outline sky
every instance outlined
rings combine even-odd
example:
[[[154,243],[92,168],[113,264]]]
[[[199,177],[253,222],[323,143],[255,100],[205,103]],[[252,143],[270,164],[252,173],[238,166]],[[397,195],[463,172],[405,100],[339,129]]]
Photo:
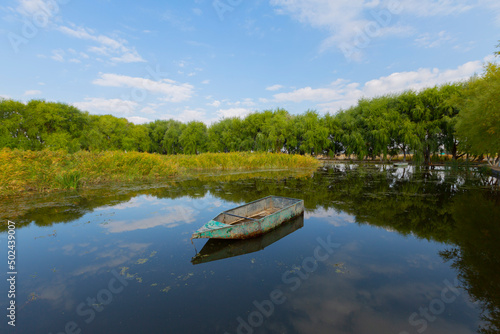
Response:
[[[0,97],[24,101],[35,99],[68,103],[92,114],[110,114],[138,124],[161,119],[174,119],[186,122],[197,120],[210,124],[226,117],[243,117],[251,112],[282,108],[295,115],[310,110],[332,114],[356,104],[359,99],[423,88],[467,79],[476,74],[481,74],[485,62],[492,61],[500,39],[500,0],[190,0],[163,1],[99,0],[3,0],[0,5]]]

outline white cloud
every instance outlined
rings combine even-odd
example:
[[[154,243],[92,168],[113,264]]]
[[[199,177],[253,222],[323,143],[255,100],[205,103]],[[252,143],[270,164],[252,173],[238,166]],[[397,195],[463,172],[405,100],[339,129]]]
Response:
[[[453,40],[451,35],[447,32],[443,31],[438,32],[440,33],[434,34],[427,33],[419,35],[419,37],[415,39],[417,46],[427,48],[432,48],[439,47],[444,43]]]
[[[436,85],[452,82],[460,81],[468,78],[482,69],[482,61],[473,61],[462,65],[455,69],[441,70],[436,68],[432,69],[424,68],[418,69],[417,71],[394,73],[386,77],[382,77],[378,79],[372,80],[366,83],[363,89],[367,96],[375,96],[408,89],[419,90]]]
[[[398,0],[400,5],[399,6],[402,13],[408,13],[422,17],[454,15],[463,13],[473,9],[476,5],[476,1],[464,0],[456,0],[452,1],[448,0],[421,0],[417,2],[413,0]],[[386,3],[388,3],[392,0],[387,0]]]
[[[480,4],[488,8],[493,11],[493,12],[496,16],[496,22],[495,22],[499,27],[500,25],[500,2],[497,0],[479,0],[479,4]]]
[[[59,12],[60,9],[56,1],[34,0],[18,0],[19,6],[18,4],[17,11],[23,15],[31,17],[37,17],[43,23],[42,19],[49,19]]]
[[[193,31],[194,27],[188,23],[191,21],[190,18],[182,17],[178,16],[172,12],[168,11],[163,14],[162,19],[162,20],[166,21],[172,25],[173,27],[177,29],[185,32],[188,31]]]
[[[306,88],[301,88],[288,93],[282,93],[274,95],[275,99],[279,102],[286,101],[291,101],[297,103],[304,101],[327,101],[333,99],[339,98],[341,96],[338,90],[333,88],[318,88],[314,89],[310,87],[304,87]]]
[[[370,44],[373,39],[386,36],[409,36],[416,33],[415,28],[401,24],[410,20],[400,20],[399,17],[407,16],[420,17],[459,15],[467,12],[474,8],[479,7],[492,9],[496,14],[498,23],[500,24],[500,2],[496,0],[423,0],[419,1],[411,0],[375,0],[371,1],[359,0],[270,0],[271,5],[275,7],[278,14],[288,15],[299,22],[327,32],[328,36],[321,45],[321,50],[332,48],[339,48],[349,60],[360,60],[363,54],[363,50]]]
[[[378,1],[366,2],[363,0],[297,0],[293,1],[283,0],[271,0],[271,5],[277,7],[278,14],[288,14],[301,23],[323,30],[327,30],[330,36],[322,43],[322,50],[332,47],[337,47],[341,49],[348,58],[358,58],[361,51],[361,43],[365,44],[370,42],[371,38],[397,34],[397,35],[410,33],[411,29],[407,27],[399,26],[394,26],[394,12],[401,9],[391,7],[392,13],[383,5]],[[353,52],[347,49],[355,49]]]
[[[148,106],[143,108],[139,111],[142,113],[149,114],[155,114],[157,111],[152,107]]]
[[[217,108],[221,105],[221,101],[217,100],[214,101],[210,103],[207,103],[207,105],[212,106]]]
[[[128,63],[141,62],[145,62],[145,61],[134,49],[134,52],[129,52],[125,53],[118,57],[112,57],[110,60],[115,63]]]
[[[210,80],[206,79],[208,80],[204,80],[200,83],[205,84],[210,84]]]
[[[178,114],[164,114],[159,118],[165,120],[172,119],[186,123],[194,120],[203,122],[208,125],[209,124],[213,121],[215,120],[211,119],[206,118],[206,112],[204,109],[200,108],[193,109],[191,108],[185,108],[183,111]]]
[[[83,27],[78,27],[72,28],[65,26],[59,26],[57,29],[61,32],[69,36],[80,39],[93,41],[99,44],[96,46],[92,46],[88,48],[88,51],[101,55],[110,57],[110,61],[114,63],[122,63],[145,62],[145,61],[138,53],[135,48],[127,46],[128,42],[126,40],[118,38],[111,38],[107,36],[97,34],[91,29]]]
[[[58,21],[53,18],[60,12],[60,2],[52,0],[17,0],[18,4],[17,8],[17,12],[33,21],[36,26],[42,28],[50,27],[72,37],[95,42],[98,46],[89,46],[88,51],[109,57],[109,61],[113,63],[124,63],[145,62],[135,48],[128,46],[128,41],[124,39],[116,37],[113,38],[108,36],[96,33],[94,30],[84,27],[78,27],[73,24],[67,26],[58,24],[61,20]],[[88,58],[88,54],[80,53],[83,58]]]
[[[279,90],[283,88],[283,86],[278,84],[277,84],[270,86],[266,87],[266,90],[271,91],[275,91]]]
[[[52,56],[50,58],[56,61],[60,62],[64,62],[65,60],[64,58],[65,54],[64,50],[60,49],[57,49],[52,51]]]
[[[72,57],[66,61],[73,63],[78,63],[78,64],[82,62],[82,59],[88,59],[89,57],[88,55],[82,52],[77,52],[73,49],[70,48],[66,50],[66,51],[62,49],[58,49],[52,50],[50,58],[53,60],[60,62],[65,62],[66,60],[66,56]],[[39,58],[47,58],[47,56],[43,55],[38,55]]]
[[[319,102],[318,107],[324,112],[336,112],[342,108],[347,108],[356,104],[359,99],[363,97],[370,98],[377,96],[400,92],[411,89],[414,90],[420,90],[424,88],[451,82],[455,82],[467,79],[482,69],[482,61],[471,61],[460,66],[455,69],[440,70],[436,68],[432,69],[426,68],[422,68],[415,71],[399,72],[365,82],[364,84],[354,83],[339,79],[327,87],[321,88],[312,88],[310,87],[300,88],[290,92],[275,94],[274,97],[276,102],[284,102],[289,101],[297,103],[306,101]],[[489,57],[483,60],[488,61]]]
[[[188,100],[193,96],[193,86],[186,83],[181,84],[169,79],[162,79],[158,81],[139,77],[133,77],[109,73],[105,73],[101,74],[100,78],[93,81],[94,84],[102,86],[113,87],[127,87],[158,94],[162,94],[161,100],[169,102],[180,102]]]
[[[228,118],[237,117],[242,118],[246,116],[252,112],[252,110],[244,108],[231,108],[227,109],[220,109],[215,113],[217,114],[219,118]]]
[[[226,102],[227,105],[232,106],[245,106],[250,107],[255,105],[255,102],[250,98],[245,98],[241,101],[231,102]]]
[[[216,117],[210,117],[207,113],[205,109],[201,108],[186,108],[177,114],[164,114],[160,116],[160,119],[172,119],[186,123],[193,120],[202,122],[209,125],[224,118],[228,118],[237,117],[242,118],[251,113],[252,110],[244,108],[236,108],[220,109],[215,112]]]
[[[2,94],[0,94],[0,99],[6,99],[7,100],[12,98],[8,95]]]
[[[72,104],[81,110],[97,113],[105,112],[108,113],[129,114],[135,111],[138,107],[138,103],[133,101],[118,99],[92,98],[85,98],[83,102],[76,102]]]
[[[130,122],[131,122],[135,124],[142,124],[151,122],[151,120],[147,118],[137,116],[133,116],[131,117],[126,117],[126,119]]]
[[[28,90],[24,92],[24,94],[25,96],[40,95],[42,92],[39,90]]]

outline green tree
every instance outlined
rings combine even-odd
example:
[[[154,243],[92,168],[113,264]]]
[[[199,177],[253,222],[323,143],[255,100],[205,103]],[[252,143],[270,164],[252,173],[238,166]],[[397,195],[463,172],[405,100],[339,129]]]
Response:
[[[418,131],[418,123],[412,121],[414,110],[418,104],[418,96],[414,91],[408,90],[394,97],[394,100],[391,104],[391,110],[389,116],[391,127],[391,136],[392,142],[391,146],[395,154],[403,153],[403,160],[406,161],[407,152],[416,151],[420,150],[422,145],[421,141],[421,137]]]
[[[165,120],[156,120],[145,125],[145,128],[147,128],[151,142],[150,143],[150,147],[149,151],[158,153],[162,154],[166,154],[167,150],[165,146],[163,141],[165,134],[168,130],[169,126],[169,121]]]
[[[446,102],[446,97],[440,87],[437,86],[425,89],[418,93],[418,103],[412,114],[414,123],[417,123],[417,132],[421,138],[422,148],[421,153],[426,164],[430,164],[432,155],[438,152],[440,147],[443,143],[442,138],[442,133],[443,117],[447,108]]]
[[[186,125],[178,121],[172,120],[168,121],[168,128],[164,135],[162,143],[168,155],[169,154],[177,154],[182,153],[182,148],[180,138],[183,132],[186,128]]]
[[[208,140],[207,129],[206,125],[202,122],[196,121],[190,121],[187,125],[180,136],[178,141],[182,144],[184,154],[198,154],[204,152]]]
[[[363,128],[361,123],[360,110],[356,107],[352,107],[344,111],[340,111],[337,116],[342,132],[342,136],[341,141],[345,149],[343,153],[347,156],[354,154],[359,159],[363,159],[368,154],[365,139],[363,135]]]
[[[306,153],[314,155],[323,154],[329,143],[329,133],[328,129],[323,122],[322,123],[319,116],[316,111],[308,110],[305,114],[294,117],[294,127],[296,140],[300,153]]]
[[[129,151],[133,151],[146,152],[151,149],[152,143],[149,133],[148,128],[143,125],[135,125],[130,122],[127,128],[127,132],[125,136],[122,141],[123,149]]]
[[[486,66],[484,76],[473,78],[467,84],[464,95],[463,105],[458,116],[456,127],[460,139],[468,145],[470,152],[479,155],[488,154],[488,163],[500,165],[500,65],[493,63],[488,63]]]
[[[289,131],[290,121],[291,117],[289,113],[284,109],[280,109],[278,108],[272,113],[272,117],[267,117],[262,129],[263,137],[259,138],[260,140],[265,139],[265,141],[258,146],[262,146],[264,144],[266,152],[268,150],[274,152],[280,152],[284,149],[286,142],[286,138]]]
[[[330,156],[334,156],[336,154],[343,152],[345,148],[342,142],[343,132],[339,119],[333,115],[327,113],[321,120],[328,132],[328,142],[325,148],[328,150]]]
[[[18,101],[1,99],[0,102],[0,148],[4,147],[25,149],[29,149],[29,139],[27,135],[26,130],[23,126],[23,116],[25,112],[26,105]]]
[[[242,150],[244,138],[242,134],[243,128],[243,121],[237,117],[225,118],[211,125],[208,131],[208,150],[211,152],[233,152]]]

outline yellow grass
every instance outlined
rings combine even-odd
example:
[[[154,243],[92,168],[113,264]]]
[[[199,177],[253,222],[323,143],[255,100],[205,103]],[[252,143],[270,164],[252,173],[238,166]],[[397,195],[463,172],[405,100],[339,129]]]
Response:
[[[164,155],[134,152],[111,151],[103,152],[92,152],[82,151],[72,154],[62,151],[27,151],[3,149],[0,152],[0,196],[19,194],[25,192],[41,192],[59,189],[83,187],[101,183],[146,180],[158,180],[184,174],[194,170],[232,170],[243,169],[247,170],[267,168],[298,168],[317,167],[320,163],[314,158],[307,156],[265,153],[206,153],[198,155]]]

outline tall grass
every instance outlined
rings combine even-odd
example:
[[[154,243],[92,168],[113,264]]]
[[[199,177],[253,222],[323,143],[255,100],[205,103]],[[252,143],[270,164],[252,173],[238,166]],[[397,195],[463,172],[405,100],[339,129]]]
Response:
[[[81,176],[79,171],[68,171],[70,172],[65,172],[62,174],[56,176],[56,182],[64,189],[75,189],[79,188],[80,184]]]
[[[313,168],[318,166],[319,162],[314,158],[307,156],[265,153],[206,153],[198,155],[164,155],[134,152],[127,153],[120,151],[94,152],[81,151],[73,154],[62,151],[32,151],[12,150],[4,148],[0,152],[0,196],[16,194],[21,192],[32,191],[42,192],[57,189],[73,189],[99,183],[145,180],[157,180],[183,174],[195,170],[230,170],[243,169],[247,170],[267,168]]]

